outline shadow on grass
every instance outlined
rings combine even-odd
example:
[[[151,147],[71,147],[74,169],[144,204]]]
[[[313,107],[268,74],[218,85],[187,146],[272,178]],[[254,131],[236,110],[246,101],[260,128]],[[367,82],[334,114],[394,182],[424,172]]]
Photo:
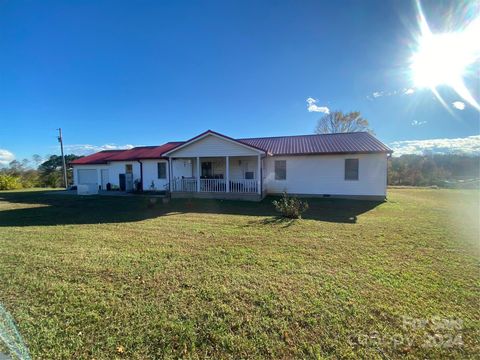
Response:
[[[298,219],[287,218],[278,215],[274,216],[273,216],[262,219],[264,220],[256,221],[255,221],[250,224],[256,225],[254,224],[271,225],[280,225],[283,227],[288,227],[294,224],[294,222]]]
[[[133,222],[164,216],[169,216],[181,213],[194,213],[254,216],[267,217],[256,222],[260,225],[278,224],[284,226],[292,225],[292,220],[279,217],[272,204],[273,197],[269,197],[260,202],[194,199],[175,199],[164,205],[161,199],[152,207],[148,196],[133,196],[125,197],[58,195],[45,191],[20,192],[0,192],[0,201],[10,203],[0,207],[0,226],[29,226],[112,223]],[[311,219],[323,221],[343,223],[355,223],[358,216],[373,209],[383,202],[336,199],[324,199],[308,198],[309,210],[303,215],[303,219]]]

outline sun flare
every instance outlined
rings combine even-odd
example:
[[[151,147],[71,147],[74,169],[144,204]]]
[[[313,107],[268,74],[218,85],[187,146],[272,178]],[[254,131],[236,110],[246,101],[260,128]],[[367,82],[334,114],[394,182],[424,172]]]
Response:
[[[464,78],[468,75],[467,71],[470,66],[480,59],[480,18],[470,21],[466,27],[460,31],[436,34],[432,33],[423,13],[419,2],[418,7],[420,27],[420,36],[418,37],[415,51],[411,58],[410,68],[413,81],[416,87],[421,88],[430,88],[443,104],[445,102],[440,98],[436,88],[441,85],[445,85],[450,87],[463,99],[474,107],[480,110],[480,106],[465,85]]]

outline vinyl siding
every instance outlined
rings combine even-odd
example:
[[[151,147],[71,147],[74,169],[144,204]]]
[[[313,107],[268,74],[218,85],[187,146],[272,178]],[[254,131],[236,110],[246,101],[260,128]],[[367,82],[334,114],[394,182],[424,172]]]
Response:
[[[272,194],[281,193],[285,191],[291,194],[304,194],[319,195],[323,194],[338,195],[361,195],[386,196],[387,154],[349,154],[347,155],[322,155],[300,156],[275,156],[266,158],[264,173],[264,185],[266,192]],[[359,180],[345,180],[345,159],[359,159]],[[286,160],[287,173],[286,180],[275,180],[274,160]]]
[[[207,135],[207,136],[180,149],[171,153],[167,156],[176,157],[198,157],[233,156],[245,156],[258,155],[259,152],[237,143],[212,135]]]
[[[152,191],[150,190],[161,191],[166,190],[166,186],[169,181],[169,168],[167,160],[158,160],[141,160],[143,165],[143,187],[144,191]],[[158,179],[158,168],[157,164],[161,162],[166,163],[166,179]],[[153,181],[154,188],[151,187]]]

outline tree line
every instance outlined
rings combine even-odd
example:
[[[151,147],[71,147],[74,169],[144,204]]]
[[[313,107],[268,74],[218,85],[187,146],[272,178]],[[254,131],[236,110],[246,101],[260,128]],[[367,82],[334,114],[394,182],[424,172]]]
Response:
[[[7,190],[38,187],[53,188],[63,187],[62,162],[61,156],[56,155],[52,155],[44,162],[39,155],[35,155],[30,159],[24,159],[21,161],[15,160],[11,161],[7,167],[0,168],[0,190]],[[72,161],[80,157],[73,154],[65,155],[67,166],[67,179],[69,184],[72,184],[73,180],[72,167],[68,164]]]
[[[389,160],[388,167],[388,185],[411,186],[428,186],[451,187],[478,187],[480,179],[480,156],[471,156],[452,154],[434,154],[430,155],[403,155],[399,157],[393,157]]]

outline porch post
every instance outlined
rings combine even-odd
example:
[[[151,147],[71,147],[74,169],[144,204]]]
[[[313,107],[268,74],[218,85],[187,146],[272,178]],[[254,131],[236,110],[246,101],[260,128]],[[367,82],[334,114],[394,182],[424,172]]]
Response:
[[[169,182],[168,187],[169,185],[169,191],[172,192],[174,191],[173,181],[172,166],[172,158],[170,157],[168,157],[168,176]]]
[[[262,182],[261,175],[261,158],[259,154],[257,157],[257,191],[261,196],[261,180]]]
[[[198,156],[196,159],[196,172],[197,188],[197,192],[200,192],[200,159]]]
[[[230,176],[229,171],[230,173],[229,164],[229,156],[227,156],[225,157],[226,161],[226,192],[229,193],[230,191]]]

